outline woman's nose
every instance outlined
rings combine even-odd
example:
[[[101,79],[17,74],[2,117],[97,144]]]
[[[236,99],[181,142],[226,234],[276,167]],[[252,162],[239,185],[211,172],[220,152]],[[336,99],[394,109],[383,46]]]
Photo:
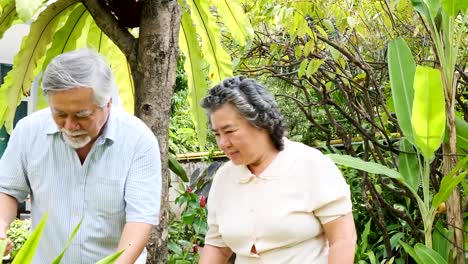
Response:
[[[222,149],[229,146],[230,145],[230,141],[229,141],[228,137],[224,136],[219,136],[218,143],[219,147]]]

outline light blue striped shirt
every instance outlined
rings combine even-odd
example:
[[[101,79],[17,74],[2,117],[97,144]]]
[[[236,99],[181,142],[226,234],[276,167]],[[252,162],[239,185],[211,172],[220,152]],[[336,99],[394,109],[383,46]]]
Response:
[[[158,143],[151,131],[141,120],[118,109],[112,109],[102,134],[96,141],[85,161],[82,165],[76,151],[65,143],[59,130],[52,118],[50,109],[44,109],[22,119],[12,133],[8,146],[0,162],[0,191],[15,197],[19,202],[23,201],[31,193],[31,210],[33,228],[37,225],[46,211],[50,214],[33,263],[37,264],[50,264],[64,247],[69,236],[82,217],[83,223],[61,263],[93,263],[115,252],[125,223],[130,222],[138,222],[157,224],[159,220],[161,185],[161,163]]]

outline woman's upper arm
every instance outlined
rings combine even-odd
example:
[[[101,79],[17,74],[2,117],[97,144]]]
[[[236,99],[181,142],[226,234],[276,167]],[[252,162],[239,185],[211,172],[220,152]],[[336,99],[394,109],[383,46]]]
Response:
[[[227,247],[217,247],[205,244],[204,248],[202,250],[200,259],[199,264],[223,264],[227,263],[228,259],[232,255],[232,251]]]
[[[355,227],[353,216],[351,212],[327,223],[323,224],[323,227],[325,235],[330,244],[330,245],[337,241],[343,241],[343,240],[355,243],[357,237]]]

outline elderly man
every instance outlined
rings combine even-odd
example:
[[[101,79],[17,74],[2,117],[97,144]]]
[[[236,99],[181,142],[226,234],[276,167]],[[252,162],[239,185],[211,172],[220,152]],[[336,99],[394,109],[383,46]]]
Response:
[[[0,239],[6,239],[6,230],[16,215],[17,202],[22,202],[30,193],[32,206],[32,226],[36,226],[46,212],[49,216],[38,249],[33,260],[34,264],[50,264],[64,247],[75,226],[83,219],[81,226],[61,263],[94,263],[118,250],[127,248],[117,263],[144,263],[146,254],[145,246],[153,225],[158,223],[160,202],[161,176],[159,145],[155,137],[145,124],[134,116],[112,107],[111,97],[116,87],[109,67],[101,56],[87,49],[61,54],[51,61],[44,74],[42,86],[50,107],[37,112],[21,120],[12,133],[9,144],[0,162]]]

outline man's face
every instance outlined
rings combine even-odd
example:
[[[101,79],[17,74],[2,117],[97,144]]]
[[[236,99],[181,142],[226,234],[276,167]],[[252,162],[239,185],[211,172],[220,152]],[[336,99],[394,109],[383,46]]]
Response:
[[[104,125],[106,123],[110,107],[110,101],[104,109],[95,104],[93,96],[93,90],[89,88],[78,87],[71,89],[57,92],[53,92],[48,95],[48,100],[54,121],[62,132],[62,134],[66,142],[75,149],[79,149],[94,141],[99,136]]]

